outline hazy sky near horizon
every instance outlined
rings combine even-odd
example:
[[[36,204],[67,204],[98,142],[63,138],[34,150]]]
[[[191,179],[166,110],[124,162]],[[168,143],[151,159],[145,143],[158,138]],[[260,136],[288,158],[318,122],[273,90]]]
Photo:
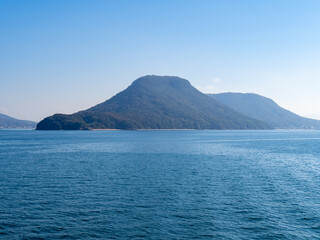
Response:
[[[188,79],[197,89],[208,93],[231,92],[253,92],[272,98],[281,106],[301,115],[320,119],[320,0],[270,0],[266,1],[244,0],[152,0],[113,0],[77,0],[33,1],[0,0],[0,112],[18,118],[38,121],[47,116],[56,113],[71,113],[88,108],[111,97],[131,84],[136,78],[150,74],[179,76]]]

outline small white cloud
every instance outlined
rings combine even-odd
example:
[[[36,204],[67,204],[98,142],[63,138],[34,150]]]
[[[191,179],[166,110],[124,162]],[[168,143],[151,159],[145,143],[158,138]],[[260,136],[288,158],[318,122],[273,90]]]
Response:
[[[215,87],[211,85],[205,87],[206,92],[212,91],[215,90]]]
[[[211,85],[203,87],[197,87],[197,89],[203,93],[212,93],[215,89],[215,87]]]
[[[216,89],[215,84],[218,84],[216,83],[221,82],[221,79],[217,77],[216,76],[213,80],[212,78],[212,82],[213,84],[208,85],[204,87],[201,86],[197,87],[198,90],[204,93],[213,93],[215,90]]]
[[[221,82],[221,79],[217,77],[213,79],[213,82],[217,83],[215,82]]]

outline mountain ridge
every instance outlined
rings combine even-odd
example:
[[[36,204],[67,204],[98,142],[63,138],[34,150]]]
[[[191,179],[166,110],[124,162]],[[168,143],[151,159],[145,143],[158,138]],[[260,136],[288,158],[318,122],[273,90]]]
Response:
[[[318,120],[302,117],[288,110],[281,107],[273,100],[269,98],[253,93],[246,93],[226,92],[228,93],[210,94],[207,95],[231,108],[245,115],[258,120],[264,121],[272,127],[278,129],[320,129],[320,121]]]
[[[37,125],[37,130],[61,130],[68,129],[73,130],[96,129],[270,129],[270,126],[261,121],[253,119],[235,111],[195,89],[188,80],[173,76],[162,76],[148,75],[137,79],[128,87],[111,98],[86,110],[69,115],[61,114],[57,114],[46,118]]]

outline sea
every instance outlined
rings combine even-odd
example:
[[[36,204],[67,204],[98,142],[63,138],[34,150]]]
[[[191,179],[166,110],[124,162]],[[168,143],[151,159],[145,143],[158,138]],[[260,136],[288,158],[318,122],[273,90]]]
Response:
[[[208,130],[120,131],[45,131],[23,130],[0,130],[0,239],[174,239],[320,239],[320,131],[306,130],[223,131]]]

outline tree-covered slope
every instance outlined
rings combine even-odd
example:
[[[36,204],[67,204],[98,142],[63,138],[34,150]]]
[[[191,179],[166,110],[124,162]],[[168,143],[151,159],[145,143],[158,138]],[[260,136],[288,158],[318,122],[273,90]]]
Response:
[[[255,94],[247,93],[223,93],[219,94],[208,94],[208,96],[245,115],[265,122],[274,128],[287,129],[320,129],[320,121],[306,118],[302,117],[287,110],[283,108],[278,105],[272,100],[268,98]]]
[[[110,99],[87,110],[70,115],[65,115],[59,114],[46,118],[38,124],[37,129],[41,130],[50,129],[155,129],[266,129],[270,127],[265,123],[243,115],[235,111],[200,92],[196,89],[186,80],[178,77],[161,76],[145,76],[136,80],[125,90],[119,93]]]
[[[35,128],[37,123],[32,121],[23,120],[19,120],[3,114],[0,114],[0,128]]]

